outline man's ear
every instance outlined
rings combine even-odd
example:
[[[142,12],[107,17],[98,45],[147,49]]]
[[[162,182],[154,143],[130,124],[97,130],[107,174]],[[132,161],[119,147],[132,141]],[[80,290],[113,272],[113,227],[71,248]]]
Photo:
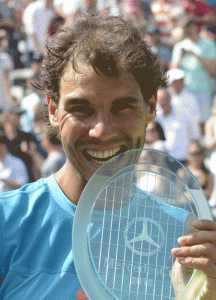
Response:
[[[49,116],[50,123],[53,127],[57,128],[59,126],[58,121],[57,106],[53,100],[47,95],[46,98],[47,96],[47,102],[48,106]]]
[[[148,101],[148,109],[147,120],[147,124],[153,122],[155,120],[156,116],[156,112],[157,98],[157,93],[155,93]]]

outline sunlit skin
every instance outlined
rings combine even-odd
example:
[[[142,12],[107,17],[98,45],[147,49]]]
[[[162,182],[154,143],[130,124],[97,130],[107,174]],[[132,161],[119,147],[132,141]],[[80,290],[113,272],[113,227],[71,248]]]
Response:
[[[51,125],[59,129],[63,146],[67,157],[65,166],[56,174],[56,178],[61,188],[72,202],[77,204],[82,191],[86,183],[100,166],[105,161],[120,153],[129,150],[143,147],[145,138],[145,130],[148,123],[154,120],[155,116],[155,111],[156,101],[153,96],[147,105],[140,90],[139,86],[131,74],[127,73],[122,74],[119,78],[105,76],[96,74],[94,70],[87,66],[83,66],[78,74],[69,66],[60,82],[60,97],[58,107],[48,96],[48,102]],[[73,181],[73,190],[70,186]]]

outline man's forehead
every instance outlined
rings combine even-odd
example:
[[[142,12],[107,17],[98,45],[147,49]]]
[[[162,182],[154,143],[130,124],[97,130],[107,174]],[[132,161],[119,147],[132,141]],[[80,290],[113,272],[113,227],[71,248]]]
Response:
[[[89,85],[93,85],[97,86],[98,84],[99,88],[103,80],[105,81],[103,82],[108,82],[108,81],[112,82],[113,86],[116,87],[120,85],[124,85],[127,87],[136,87],[136,89],[139,89],[138,83],[134,77],[130,72],[126,71],[122,71],[119,75],[118,77],[110,76],[108,76],[100,72],[101,71],[96,72],[92,66],[88,64],[80,63],[77,68],[77,70],[75,70],[72,63],[69,63],[64,72],[60,81],[60,89],[63,82],[68,84],[71,88],[74,84],[74,87],[79,88],[85,87],[85,88]]]

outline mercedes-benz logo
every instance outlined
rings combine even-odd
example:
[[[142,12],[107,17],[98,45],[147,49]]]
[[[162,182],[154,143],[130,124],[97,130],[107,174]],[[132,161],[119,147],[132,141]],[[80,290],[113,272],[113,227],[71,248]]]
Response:
[[[126,245],[132,252],[137,254],[141,256],[149,256],[155,254],[163,247],[165,240],[165,236],[163,228],[155,221],[151,219],[142,217],[142,218],[135,219],[129,222],[124,231],[124,238]]]

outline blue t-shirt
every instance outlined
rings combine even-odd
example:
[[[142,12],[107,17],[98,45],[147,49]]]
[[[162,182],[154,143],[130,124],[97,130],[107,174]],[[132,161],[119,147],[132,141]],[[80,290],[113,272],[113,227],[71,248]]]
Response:
[[[14,299],[31,299],[36,300],[53,299],[57,300],[70,299],[88,299],[81,288],[75,269],[73,260],[72,241],[72,229],[76,207],[65,195],[60,188],[55,179],[54,175],[46,179],[41,179],[36,182],[28,184],[20,189],[0,195],[0,261],[1,265],[0,274],[1,279],[0,298],[5,300]],[[180,212],[170,210],[170,205],[166,204],[162,204],[156,200],[155,205],[162,206],[163,214],[172,219],[177,217],[178,221],[183,225],[188,215],[188,213],[180,209]],[[93,232],[90,235],[96,242],[100,235]],[[172,223],[169,229],[172,233]],[[98,215],[94,221],[98,222]],[[139,190],[139,199],[142,198]],[[97,253],[93,250],[93,255]]]
[[[0,224],[1,228],[0,233],[0,264],[1,262],[0,276],[3,282],[0,291],[0,298],[5,300],[14,299],[54,299],[58,300],[69,299],[87,299],[82,292],[81,287],[74,268],[72,246],[72,228],[76,206],[64,195],[53,175],[47,179],[41,179],[34,183],[29,184],[18,190],[2,194],[0,198]]]

